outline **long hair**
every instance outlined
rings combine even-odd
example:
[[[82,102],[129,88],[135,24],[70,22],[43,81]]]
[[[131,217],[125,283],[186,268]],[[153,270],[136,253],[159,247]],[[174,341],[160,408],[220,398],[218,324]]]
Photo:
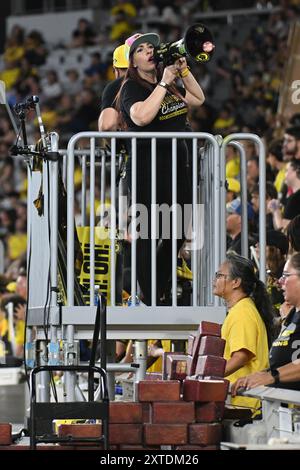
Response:
[[[121,126],[123,130],[126,130],[126,125],[123,114],[121,111],[121,96],[123,88],[128,80],[131,79],[137,82],[138,84],[152,92],[153,88],[153,84],[142,78],[139,74],[137,69],[133,63],[133,53],[129,57],[129,63],[128,68],[121,86],[115,98],[114,102],[116,110],[121,114]],[[169,92],[177,96],[185,102],[186,102],[185,98],[181,94],[175,86],[176,85],[172,85],[168,87]],[[157,83],[161,80],[163,73],[163,66],[160,64],[158,64],[156,70]]]
[[[259,313],[265,325],[268,339],[268,346],[270,347],[274,338],[274,317],[273,310],[270,298],[267,292],[265,284],[259,280],[256,274],[253,262],[244,257],[241,256],[234,253],[228,253],[226,257],[226,261],[229,267],[229,274],[231,279],[240,279],[241,281],[240,287],[247,296],[252,298]]]
[[[289,223],[287,227],[287,235],[290,245],[293,250],[297,252],[300,251],[300,215],[298,215],[292,219]]]
[[[299,278],[300,276],[300,252],[296,252],[298,253],[294,253],[289,260],[289,262],[294,269],[298,272]]]

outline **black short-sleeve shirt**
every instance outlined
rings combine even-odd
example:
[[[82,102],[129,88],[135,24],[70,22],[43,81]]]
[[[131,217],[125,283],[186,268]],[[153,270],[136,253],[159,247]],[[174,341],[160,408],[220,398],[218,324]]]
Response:
[[[293,309],[285,320],[278,338],[273,343],[271,348],[269,357],[270,363],[270,367],[276,369],[293,361],[300,358],[300,312]],[[296,382],[290,382],[280,383],[277,387],[289,389],[300,390],[300,381]]]
[[[115,80],[111,82],[104,88],[101,100],[101,111],[102,111],[107,108],[115,108],[116,106],[115,100],[116,96],[118,93],[122,84],[123,80],[124,77],[120,77]]]
[[[295,217],[300,214],[300,190],[298,190],[290,196],[287,200],[283,215],[283,218],[286,219],[291,220]]]
[[[121,112],[122,112],[129,131],[161,132],[170,132],[183,131],[185,130],[187,110],[187,105],[180,96],[172,93],[168,90],[161,104],[159,111],[151,123],[142,127],[135,124],[130,117],[130,109],[135,102],[145,101],[153,91],[158,84],[149,84],[149,89],[143,86],[134,80],[130,79],[127,80],[122,89],[121,96]],[[177,87],[178,91],[184,98],[185,94],[185,89]]]

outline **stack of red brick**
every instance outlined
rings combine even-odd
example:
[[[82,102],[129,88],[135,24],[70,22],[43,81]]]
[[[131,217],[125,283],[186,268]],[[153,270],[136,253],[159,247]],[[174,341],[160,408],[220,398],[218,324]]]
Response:
[[[188,343],[188,356],[178,353],[167,355],[165,359],[166,375],[179,380],[150,380],[142,381],[137,384],[137,403],[119,402],[110,402],[110,444],[113,449],[158,449],[162,446],[170,446],[178,450],[214,450],[218,448],[221,439],[222,429],[221,421],[223,417],[225,401],[228,389],[228,381],[224,380],[225,361],[222,357],[225,343],[220,337],[221,331],[220,325],[209,322],[201,322],[196,336],[190,336]],[[64,435],[70,433],[70,427],[60,430]]]
[[[228,381],[223,379],[226,361],[222,358],[225,342],[220,337],[220,325],[209,322],[201,322],[196,336],[190,336],[188,340],[188,355],[180,354],[166,355],[165,362],[165,374],[170,378],[179,380],[147,380],[137,383],[137,402],[110,402],[109,440],[111,449],[121,450],[148,449],[158,449],[162,446],[170,446],[177,450],[213,450],[218,449],[222,434],[222,421],[228,388]],[[74,425],[60,425],[59,436],[90,437],[98,437],[102,434],[101,424],[76,424]]]

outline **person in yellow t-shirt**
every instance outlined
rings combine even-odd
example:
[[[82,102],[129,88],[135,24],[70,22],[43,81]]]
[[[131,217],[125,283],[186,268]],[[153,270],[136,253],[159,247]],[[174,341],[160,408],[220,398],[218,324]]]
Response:
[[[228,313],[222,327],[222,338],[226,340],[224,355],[226,362],[225,376],[232,384],[240,377],[268,367],[269,346],[272,342],[273,320],[272,306],[264,284],[257,278],[253,263],[247,259],[234,253],[228,253],[225,261],[219,268],[215,276],[214,284],[214,294],[224,299],[228,308]],[[232,405],[251,408],[255,411],[260,407],[260,400],[238,396],[230,400]]]

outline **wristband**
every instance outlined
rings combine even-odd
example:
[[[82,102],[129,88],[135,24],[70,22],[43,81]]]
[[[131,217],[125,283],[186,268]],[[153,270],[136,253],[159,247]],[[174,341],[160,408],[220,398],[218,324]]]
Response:
[[[180,77],[183,78],[187,77],[190,72],[189,68],[187,66],[185,69],[180,72]]]

